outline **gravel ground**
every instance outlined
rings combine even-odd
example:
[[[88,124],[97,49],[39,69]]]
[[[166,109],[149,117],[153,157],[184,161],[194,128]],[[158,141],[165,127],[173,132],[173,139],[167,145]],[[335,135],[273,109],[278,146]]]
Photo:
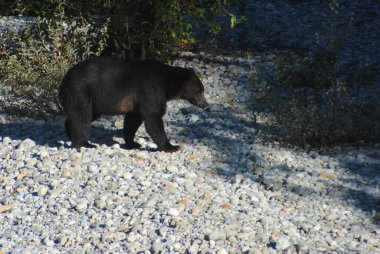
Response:
[[[99,145],[98,149],[83,149],[81,153],[68,147],[61,118],[36,120],[0,114],[0,253],[242,253],[380,253],[380,146],[355,148],[333,149],[329,152],[307,151],[285,148],[279,145],[263,142],[257,134],[247,103],[253,94],[250,84],[250,61],[236,57],[214,57],[206,54],[194,55],[189,53],[174,62],[175,65],[194,67],[203,77],[207,98],[211,104],[209,111],[202,111],[180,101],[170,101],[166,117],[166,130],[173,143],[181,145],[181,151],[172,154],[154,151],[154,145],[142,126],[138,132],[136,140],[143,146],[142,150],[129,151],[122,149],[122,117],[103,117],[91,126],[91,141]]]
[[[380,144],[369,147],[344,147],[322,152],[314,150],[306,151],[295,148],[285,148],[279,144],[264,142],[257,131],[265,119],[258,118],[256,124],[252,118],[252,96],[256,96],[250,84],[251,66],[273,66],[269,56],[256,50],[316,49],[315,32],[334,23],[343,30],[349,28],[341,53],[342,63],[352,63],[355,75],[368,66],[377,71],[379,64],[379,6],[371,0],[341,2],[338,15],[332,17],[329,3],[315,0],[297,4],[281,1],[248,1],[241,13],[248,19],[235,29],[223,32],[217,49],[230,52],[232,48],[251,53],[250,61],[236,56],[224,57],[201,54],[184,53],[172,64],[194,68],[202,75],[207,97],[211,105],[208,111],[199,110],[182,101],[170,102],[166,117],[166,130],[172,142],[181,145],[181,151],[171,154],[154,151],[155,146],[142,126],[137,134],[137,141],[143,146],[143,150],[127,151],[122,148],[122,117],[105,117],[93,123],[91,130],[91,141],[99,145],[98,149],[83,149],[81,153],[69,148],[61,117],[38,120],[0,114],[0,253],[273,253],[380,253]],[[26,28],[34,22],[33,18],[0,17],[0,32],[4,34]],[[367,88],[371,95],[378,90],[379,75],[375,75],[373,87]],[[219,45],[227,45],[223,50]]]

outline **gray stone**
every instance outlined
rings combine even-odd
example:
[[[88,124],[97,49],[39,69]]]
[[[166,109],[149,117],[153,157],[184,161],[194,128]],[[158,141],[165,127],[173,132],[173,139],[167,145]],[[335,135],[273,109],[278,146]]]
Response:
[[[220,105],[216,104],[209,104],[209,105],[206,109],[207,111],[212,112],[222,112],[224,111],[224,107]]]
[[[3,137],[2,143],[4,144],[2,145],[8,145],[13,141],[8,137]]]
[[[288,237],[284,236],[281,236],[281,237],[277,239],[276,244],[276,250],[283,251],[290,247],[291,245],[291,244]]]
[[[168,215],[175,216],[173,217],[179,216],[180,212],[175,208],[170,208],[168,211]]]
[[[188,248],[188,252],[191,254],[197,254],[199,250],[199,246],[197,245],[193,245]]]
[[[81,199],[77,201],[76,209],[79,211],[81,211],[87,208],[88,204],[88,201],[85,199]]]
[[[47,246],[50,247],[54,245],[54,241],[51,240],[47,237],[43,239],[43,243]]]
[[[48,190],[49,189],[45,186],[40,186],[37,192],[37,195],[40,196],[45,196],[47,194]]]
[[[339,216],[335,213],[332,213],[327,215],[323,218],[328,221],[333,221],[337,219],[338,219]]]
[[[163,243],[159,240],[157,240],[153,242],[152,247],[152,252],[155,253],[161,253],[164,249]]]

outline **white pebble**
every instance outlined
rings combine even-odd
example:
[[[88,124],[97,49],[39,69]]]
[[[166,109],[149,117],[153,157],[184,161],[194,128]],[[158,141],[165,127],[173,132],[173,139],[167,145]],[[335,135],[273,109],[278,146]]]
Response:
[[[174,208],[170,208],[168,211],[168,215],[176,217],[179,216],[180,212],[178,210]]]
[[[288,238],[289,237],[283,236],[282,236],[277,240],[276,245],[276,249],[281,251],[285,250],[290,247],[290,242]]]
[[[46,186],[42,186],[38,189],[37,194],[39,196],[44,196],[47,194],[48,188]]]

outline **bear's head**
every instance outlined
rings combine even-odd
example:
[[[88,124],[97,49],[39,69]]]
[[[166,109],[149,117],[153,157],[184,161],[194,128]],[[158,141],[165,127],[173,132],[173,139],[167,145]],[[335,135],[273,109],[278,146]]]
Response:
[[[181,99],[183,99],[189,102],[195,106],[202,108],[204,108],[208,106],[204,93],[204,87],[202,83],[195,73],[193,69],[186,69],[186,74],[185,78],[182,83],[182,88],[180,92],[179,97]]]

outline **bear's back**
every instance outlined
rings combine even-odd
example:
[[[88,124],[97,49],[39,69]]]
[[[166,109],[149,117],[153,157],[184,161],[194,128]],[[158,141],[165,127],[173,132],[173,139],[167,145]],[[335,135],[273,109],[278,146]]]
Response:
[[[139,79],[145,80],[159,76],[164,77],[171,67],[155,60],[126,60],[109,57],[94,57],[77,64],[68,71],[67,76],[76,81],[80,80],[85,81],[89,84],[108,85],[105,83],[119,83],[122,81],[134,80]]]

